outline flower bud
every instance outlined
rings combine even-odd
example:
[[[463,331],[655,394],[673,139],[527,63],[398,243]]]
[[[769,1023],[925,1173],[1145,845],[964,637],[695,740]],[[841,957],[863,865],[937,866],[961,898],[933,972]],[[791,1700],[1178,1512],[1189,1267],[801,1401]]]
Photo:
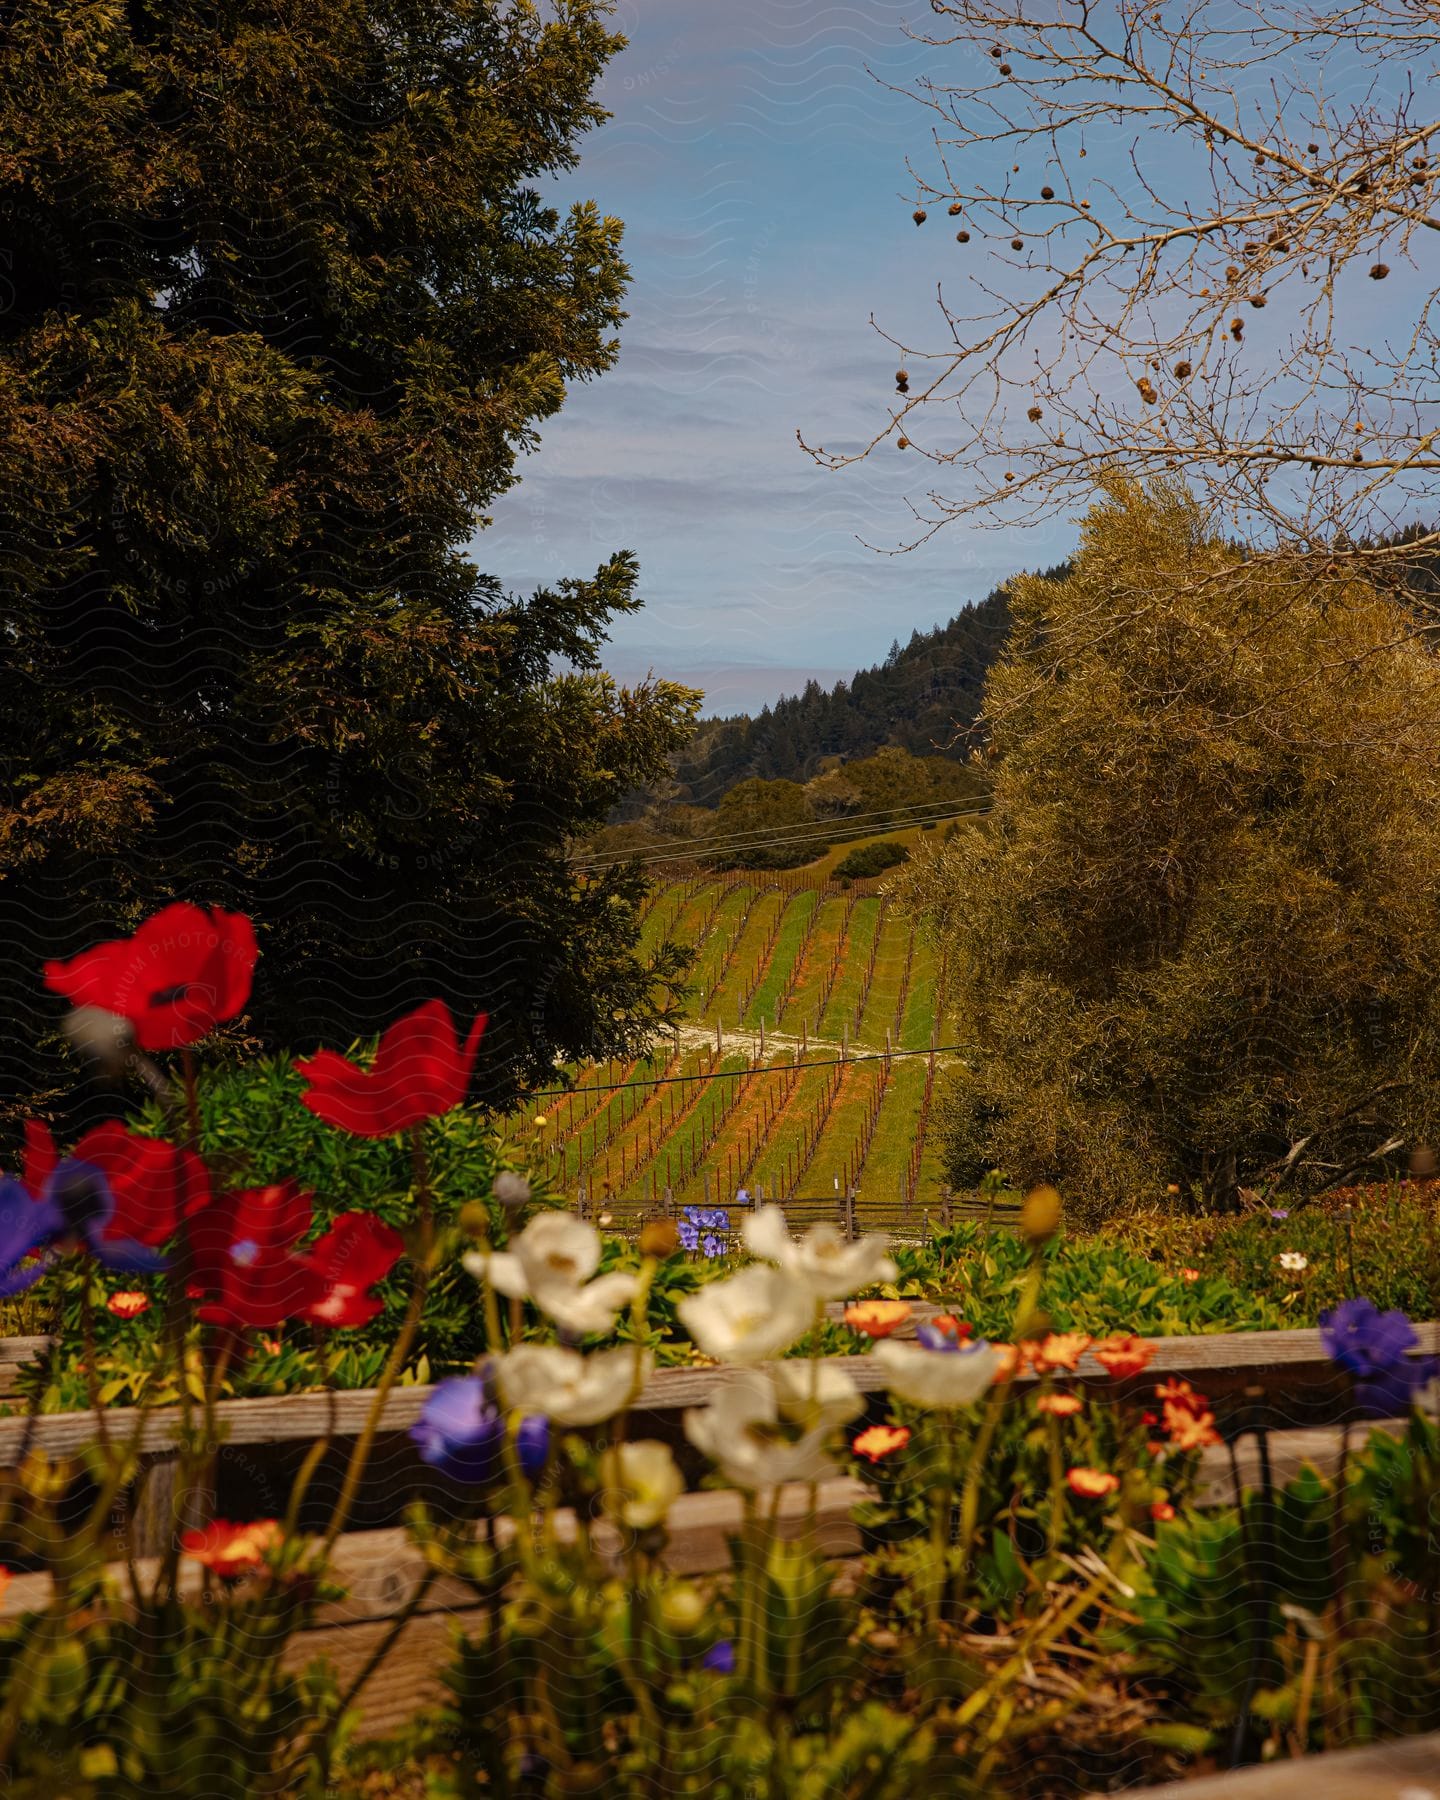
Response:
[[[679,1242],[678,1227],[672,1219],[655,1218],[646,1221],[641,1228],[639,1245],[642,1256],[663,1259],[675,1253]]]
[[[667,1588],[660,1599],[658,1609],[659,1620],[666,1630],[677,1635],[687,1635],[695,1631],[703,1621],[708,1610],[705,1597],[691,1582],[680,1581]]]
[[[507,1170],[497,1173],[492,1186],[493,1197],[504,1207],[517,1209],[527,1204],[531,1197],[531,1188],[528,1179],[518,1172]]]
[[[460,1228],[465,1234],[473,1239],[479,1239],[488,1236],[490,1224],[489,1212],[484,1202],[471,1200],[460,1209],[457,1221]]]
[[[1024,1235],[1031,1243],[1042,1243],[1054,1235],[1059,1226],[1062,1207],[1061,1197],[1053,1186],[1042,1184],[1032,1189],[1026,1196],[1021,1209],[1021,1228]]]

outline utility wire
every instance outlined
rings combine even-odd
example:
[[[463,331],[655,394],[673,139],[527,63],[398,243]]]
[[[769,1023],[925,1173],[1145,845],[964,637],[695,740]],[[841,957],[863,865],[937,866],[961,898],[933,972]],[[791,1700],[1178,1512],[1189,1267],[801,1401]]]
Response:
[[[869,820],[889,818],[902,828],[908,822],[899,815],[933,811],[936,818],[989,810],[990,802],[982,800],[970,800],[965,802],[938,808],[930,801],[873,809],[867,812],[838,816],[829,820],[814,820],[770,828],[755,827],[718,838],[706,838],[705,845],[720,847],[751,842],[768,842],[790,838],[802,839],[817,829],[827,830],[846,827]],[[693,847],[700,841],[693,837],[683,836],[660,840],[656,843],[642,848],[659,853],[668,846]],[[878,830],[893,828],[886,826],[872,828]]]
[[[653,845],[641,846],[633,853],[618,853],[607,859],[569,865],[576,873],[599,873],[637,861],[643,866],[706,860],[715,856],[774,846],[785,847],[815,842],[841,842],[849,838],[877,836],[887,830],[905,830],[956,818],[986,816],[992,809],[987,805],[953,809],[928,815],[898,819],[889,827],[873,827],[857,834],[854,828],[855,816],[815,829],[788,827],[737,839],[678,839],[669,841],[686,848],[674,850],[659,849]],[[749,873],[765,874],[773,871],[758,870]]]
[[[571,1088],[536,1091],[529,1095],[526,1104],[533,1100],[625,1091],[636,1088],[725,1080],[747,1080],[755,1076],[807,1070],[873,1061],[884,1061],[964,1050],[963,1045],[937,1045],[923,1049],[856,1054],[800,1063],[782,1062],[741,1070],[726,1071],[717,1068],[706,1073],[653,1078],[610,1084],[588,1084]]]

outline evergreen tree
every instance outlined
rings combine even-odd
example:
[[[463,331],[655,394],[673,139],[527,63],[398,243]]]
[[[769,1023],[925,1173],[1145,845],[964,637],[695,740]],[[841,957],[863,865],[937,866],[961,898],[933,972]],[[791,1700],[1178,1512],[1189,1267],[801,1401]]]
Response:
[[[636,960],[638,876],[572,879],[566,849],[635,783],[660,774],[688,731],[694,696],[670,683],[619,693],[598,668],[607,620],[638,605],[630,555],[524,599],[506,596],[464,550],[567,389],[613,362],[624,284],[620,223],[586,202],[562,215],[541,200],[539,182],[576,163],[579,138],[603,116],[592,90],[617,46],[602,0],[565,0],[552,13],[485,0],[335,0],[305,8],[261,0],[133,0],[128,6],[38,0],[4,10],[0,41],[0,226],[8,287],[0,324],[0,574],[8,593],[0,671],[9,774],[0,839],[4,1091],[13,1099],[59,1083],[59,1065],[35,1054],[58,1010],[37,994],[40,963],[126,928],[173,896],[254,913],[263,945],[252,1024],[269,1042],[347,1041],[431,993],[492,1014],[478,1086],[493,1095],[553,1057],[633,1048],[654,1026],[658,975]]]

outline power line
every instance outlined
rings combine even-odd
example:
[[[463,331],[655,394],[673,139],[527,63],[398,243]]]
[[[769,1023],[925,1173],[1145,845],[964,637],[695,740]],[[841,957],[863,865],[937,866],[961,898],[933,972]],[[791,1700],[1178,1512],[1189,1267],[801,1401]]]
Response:
[[[635,1081],[536,1091],[526,1101],[625,1091],[638,1088],[724,1080],[747,1080],[759,1075],[793,1072],[797,1067],[803,1071],[828,1067],[963,1051],[963,1045],[934,1045],[923,1049],[855,1054],[794,1064],[783,1062],[740,1070],[727,1071],[714,1069],[706,1073],[642,1079]]]
[[[687,846],[684,850],[657,850],[655,846],[644,846],[632,853],[617,853],[607,859],[569,865],[578,873],[595,873],[637,861],[643,868],[668,863],[703,861],[718,854],[730,854],[777,845],[784,847],[809,843],[841,842],[851,837],[874,837],[890,829],[911,829],[956,818],[986,816],[991,810],[989,805],[950,809],[919,817],[899,819],[890,827],[876,827],[858,834],[854,831],[855,815],[826,827],[806,830],[792,826],[743,838],[698,840],[677,839],[670,842]],[[784,871],[756,870],[749,873],[764,874]]]
[[[756,828],[702,840],[705,848],[721,848],[788,840],[803,841],[821,831],[842,830],[867,820],[886,818],[893,820],[893,826],[872,826],[872,832],[917,823],[899,816],[932,807],[933,803],[927,801],[840,816],[828,821],[803,821],[792,825],[769,828]],[[989,802],[968,801],[936,810],[933,816],[939,818],[989,810]],[[693,848],[701,841],[691,837],[673,837],[639,848],[658,854],[670,846]],[[595,862],[611,860],[611,856],[601,856]],[[613,856],[623,860],[623,853],[617,852]]]

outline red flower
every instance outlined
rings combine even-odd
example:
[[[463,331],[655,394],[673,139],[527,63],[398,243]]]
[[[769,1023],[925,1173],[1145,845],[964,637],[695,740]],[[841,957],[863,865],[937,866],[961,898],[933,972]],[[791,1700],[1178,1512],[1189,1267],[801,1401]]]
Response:
[[[102,1173],[116,1206],[104,1230],[105,1237],[127,1237],[154,1248],[175,1234],[181,1218],[204,1206],[210,1195],[205,1165],[197,1155],[164,1140],[141,1136],[114,1120],[91,1129],[72,1148],[69,1159],[90,1164]],[[24,1185],[37,1197],[61,1159],[49,1129],[40,1121],[28,1120],[25,1129]]]
[[[1089,1498],[1102,1498],[1117,1491],[1121,1483],[1115,1475],[1087,1467],[1074,1467],[1067,1471],[1067,1482],[1073,1492],[1079,1496]]]
[[[1205,1411],[1209,1404],[1205,1396],[1193,1388],[1188,1382],[1172,1377],[1156,1387],[1156,1394],[1167,1411],[1172,1407],[1183,1409],[1197,1415]]]
[[[150,1309],[151,1302],[146,1293],[136,1290],[114,1292],[106,1302],[107,1310],[122,1320],[134,1319]]]
[[[277,1520],[272,1518],[241,1524],[218,1520],[201,1530],[186,1531],[181,1538],[182,1551],[225,1581],[232,1581],[266,1567],[266,1554],[283,1544],[283,1533]]]
[[[901,1300],[872,1300],[851,1304],[844,1312],[844,1322],[853,1329],[872,1338],[887,1338],[911,1316],[912,1309],[909,1303]]]
[[[306,1309],[319,1294],[317,1278],[290,1251],[312,1224],[311,1194],[292,1180],[220,1196],[191,1221],[191,1294],[210,1297],[197,1316],[206,1321],[235,1328],[274,1326]]]
[[[448,1008],[439,1000],[426,1002],[382,1033],[369,1071],[327,1049],[295,1066],[309,1086],[302,1103],[325,1122],[364,1137],[386,1137],[453,1108],[465,1097],[486,1014],[478,1014],[462,1047]]]
[[[1155,1353],[1155,1347],[1142,1339],[1131,1335],[1115,1335],[1094,1345],[1092,1353],[1111,1377],[1119,1378],[1139,1373],[1149,1364]]]
[[[1194,1412],[1188,1408],[1167,1404],[1164,1413],[1164,1425],[1170,1437],[1170,1447],[1177,1451],[1186,1452],[1218,1445],[1222,1441],[1216,1429],[1213,1412]]]
[[[911,1432],[909,1427],[890,1425],[873,1425],[856,1436],[851,1445],[852,1452],[874,1464],[904,1448],[910,1440]]]
[[[132,937],[106,941],[65,962],[49,960],[44,971],[46,984],[79,1006],[90,1005],[131,1020],[138,1045],[150,1051],[186,1046],[207,1035],[218,1022],[237,1016],[249,997],[257,947],[253,927],[246,916],[179,903],[167,907],[143,924]]]
[[[1177,1516],[1174,1506],[1167,1502],[1161,1501],[1154,1501],[1150,1507],[1150,1517],[1157,1522],[1167,1522],[1172,1520]]]
[[[338,1216],[328,1231],[300,1259],[323,1286],[321,1295],[306,1308],[306,1318],[334,1329],[366,1324],[382,1310],[383,1303],[365,1291],[387,1276],[404,1249],[401,1234],[372,1215],[352,1212]]]

